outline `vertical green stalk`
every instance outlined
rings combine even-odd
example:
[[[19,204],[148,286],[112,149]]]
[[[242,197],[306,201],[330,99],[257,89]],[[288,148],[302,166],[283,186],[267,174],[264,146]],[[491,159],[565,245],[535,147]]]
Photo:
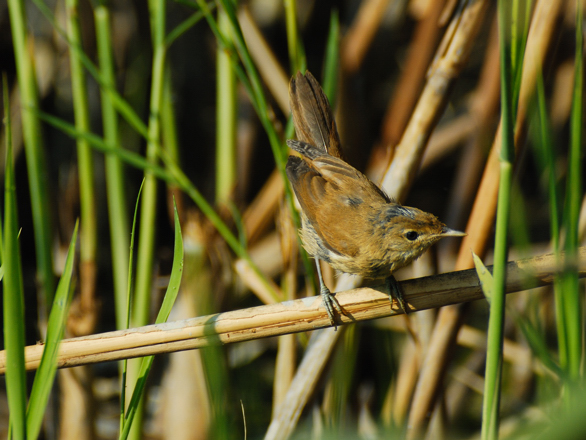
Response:
[[[25,345],[24,310],[24,295],[21,264],[20,248],[18,240],[19,228],[17,213],[16,191],[14,177],[9,99],[5,76],[3,82],[4,112],[6,120],[6,151],[4,229],[0,242],[1,257],[4,274],[2,278],[3,288],[4,336],[4,344],[6,352],[6,385],[8,401],[10,427],[13,439],[26,439],[26,384],[24,350]]]
[[[235,7],[231,0],[218,0],[228,17],[230,25],[230,36],[244,67],[244,72],[238,64],[234,64],[239,79],[249,93],[253,105],[262,125],[266,132],[271,146],[277,167],[284,181],[288,181],[285,170],[288,153],[287,148],[282,141],[273,126],[268,105],[260,77],[248,50],[238,21]],[[224,34],[220,32],[207,4],[202,0],[196,0],[199,6],[218,41],[223,47],[229,49]],[[286,194],[289,199],[291,195],[291,190],[286,186]]]
[[[217,90],[216,103],[216,204],[229,208],[236,181],[236,153],[237,103],[237,77],[233,64],[236,60],[228,53],[234,51],[230,21],[225,9],[219,5],[217,19],[218,29],[226,37],[224,41],[227,46],[218,43],[216,65]],[[224,350],[220,347],[210,347],[202,352],[202,358],[212,406],[212,420],[210,424],[210,438],[228,438],[232,435],[229,418],[226,409],[229,397],[228,367],[225,361]],[[208,313],[213,313],[211,307],[213,302],[208,291],[208,297],[199,299],[198,304]],[[237,3],[233,0],[228,0],[233,6]]]
[[[152,172],[145,170],[141,208],[137,255],[136,283],[132,326],[143,326],[149,323],[150,302],[152,283],[152,272],[154,257],[157,197],[157,178]],[[153,51],[152,77],[149,112],[148,139],[146,153],[146,160],[151,163],[156,163],[160,148],[160,131],[162,100],[164,85],[166,49],[165,40],[165,2],[161,0],[149,0],[149,10]],[[137,439],[141,438],[143,401],[142,399],[135,417],[130,437]],[[140,363],[133,361],[130,365],[129,378],[131,384],[136,380]]]
[[[566,233],[566,239],[564,245],[566,262],[562,280],[564,300],[564,318],[566,326],[568,363],[567,367],[570,378],[578,380],[580,376],[582,353],[582,308],[577,274],[578,226],[582,195],[581,182],[582,153],[583,93],[583,63],[582,2],[578,1],[576,15],[576,44],[573,98],[571,114],[571,126],[565,213],[564,218],[564,226]]]
[[[80,255],[82,264],[95,264],[97,241],[95,197],[93,159],[93,151],[88,141],[78,137],[77,142],[80,194],[81,218]],[[76,129],[83,132],[91,132],[87,95],[86,79],[81,58],[79,54],[82,49],[77,0],[66,0],[66,9],[68,24],[68,37],[72,46],[80,50],[70,50],[71,82]]]
[[[224,47],[218,44],[216,66],[217,87],[216,106],[216,204],[224,204],[230,201],[236,180],[236,145],[237,109],[236,88],[237,84],[235,71],[231,65],[233,61]],[[218,29],[227,36],[227,41],[230,42],[230,23],[225,11],[221,6],[218,10]]]
[[[110,225],[112,264],[114,283],[115,306],[117,328],[123,328],[125,320],[128,258],[128,251],[127,246],[129,234],[129,228],[125,189],[124,167],[122,162],[115,154],[106,154],[105,160],[109,223]],[[98,54],[103,85],[101,89],[101,98],[104,138],[106,143],[120,148],[117,116],[114,103],[114,97],[110,90],[115,90],[115,80],[112,49],[110,21],[110,13],[105,3],[100,3],[94,10]]]
[[[26,18],[24,6],[25,2],[21,0],[9,0],[8,4],[17,74],[21,101],[22,124],[31,202],[35,240],[35,250],[37,261],[37,274],[39,283],[40,317],[44,320],[47,314],[47,308],[51,304],[55,288],[51,249],[52,239],[51,214],[49,210],[49,189],[45,157],[42,139],[41,124],[34,110],[38,108],[38,97],[34,67],[31,54],[32,46],[26,35]]]
[[[286,24],[288,48],[290,63],[290,68],[293,75],[302,68],[302,64],[300,60],[299,39],[297,28],[297,15],[296,0],[284,0],[284,4],[286,17]]]
[[[512,69],[511,46],[515,46],[516,42],[510,43],[511,22],[510,11],[505,9],[511,8],[505,0],[499,0],[498,7],[501,72],[501,108],[502,142],[500,156],[500,175],[497,211],[493,277],[493,290],[490,300],[490,312],[488,330],[488,339],[483,409],[482,440],[494,440],[498,439],[500,395],[501,388],[503,335],[505,303],[505,287],[507,252],[507,239],[514,154],[514,125],[515,119],[513,107],[513,93],[514,73]],[[515,65],[520,66],[521,60],[516,60]]]

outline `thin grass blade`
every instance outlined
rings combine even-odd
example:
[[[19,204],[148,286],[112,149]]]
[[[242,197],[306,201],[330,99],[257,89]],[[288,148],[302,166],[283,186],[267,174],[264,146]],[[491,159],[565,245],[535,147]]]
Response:
[[[68,316],[69,308],[74,291],[72,281],[76,246],[78,234],[78,221],[76,224],[67,255],[64,270],[56,291],[47,326],[47,337],[40,364],[35,376],[29,402],[27,413],[27,433],[30,438],[38,438],[41,428],[46,408],[57,370],[57,360],[60,343],[63,338]]]

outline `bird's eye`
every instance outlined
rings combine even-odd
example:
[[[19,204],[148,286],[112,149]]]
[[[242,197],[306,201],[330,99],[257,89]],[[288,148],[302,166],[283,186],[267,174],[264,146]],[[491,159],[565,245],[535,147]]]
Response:
[[[418,237],[418,233],[415,231],[411,230],[406,233],[405,236],[408,240],[413,241],[417,239]]]

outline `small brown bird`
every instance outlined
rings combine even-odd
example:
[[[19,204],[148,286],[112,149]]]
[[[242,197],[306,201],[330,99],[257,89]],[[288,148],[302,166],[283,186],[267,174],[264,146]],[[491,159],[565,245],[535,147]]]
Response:
[[[363,174],[343,160],[338,132],[328,100],[316,79],[308,71],[304,76],[300,72],[290,82],[290,100],[296,131],[300,141],[288,140],[287,145],[302,156],[289,156],[286,171],[302,210],[302,224],[301,237],[305,250],[317,259],[326,261],[335,269],[346,273],[359,275],[368,278],[386,278],[390,297],[395,299],[403,311],[407,312],[398,284],[391,273],[421,256],[429,247],[443,237],[466,235],[461,232],[449,229],[434,216],[415,208],[402,206],[391,199]],[[340,305],[323,282],[319,262],[317,261],[320,292],[331,322],[335,327],[334,308],[343,315]]]

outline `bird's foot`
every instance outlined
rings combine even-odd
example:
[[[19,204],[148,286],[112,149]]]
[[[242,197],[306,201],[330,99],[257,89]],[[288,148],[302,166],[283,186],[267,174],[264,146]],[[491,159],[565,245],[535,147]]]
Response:
[[[398,283],[392,274],[386,280],[389,291],[389,298],[392,304],[392,299],[396,300],[404,314],[408,314],[408,309],[405,302],[403,298],[402,292]]]
[[[341,316],[343,313],[342,309],[338,301],[328,288],[323,284],[320,289],[320,294],[322,298],[323,303],[326,310],[331,323],[335,330],[337,330],[337,325],[335,319],[334,308]]]

